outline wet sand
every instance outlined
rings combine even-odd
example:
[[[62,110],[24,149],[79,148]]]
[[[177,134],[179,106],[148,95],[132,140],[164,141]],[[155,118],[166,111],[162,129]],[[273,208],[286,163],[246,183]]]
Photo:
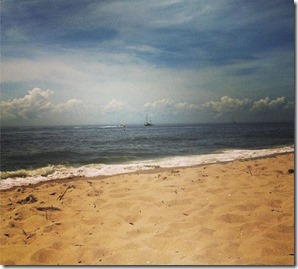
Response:
[[[265,158],[185,168],[165,169],[155,169],[147,172],[118,175],[105,178],[85,178],[47,182],[32,186],[19,187],[0,192],[1,202],[1,236],[0,263],[6,265],[187,265],[294,265],[294,172],[294,154],[284,154]]]

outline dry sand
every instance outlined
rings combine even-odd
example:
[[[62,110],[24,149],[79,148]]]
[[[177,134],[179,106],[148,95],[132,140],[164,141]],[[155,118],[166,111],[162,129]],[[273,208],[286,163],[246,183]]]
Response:
[[[294,154],[284,154],[261,159],[165,170],[154,170],[149,173],[137,173],[113,176],[108,178],[85,178],[59,181],[1,191],[1,264],[34,265],[117,265],[278,265],[294,265],[294,173],[288,169],[294,169]]]

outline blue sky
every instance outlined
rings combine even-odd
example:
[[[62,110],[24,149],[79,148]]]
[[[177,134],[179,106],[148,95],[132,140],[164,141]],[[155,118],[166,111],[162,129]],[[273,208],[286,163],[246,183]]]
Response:
[[[1,125],[38,125],[143,123],[147,112],[154,123],[178,123],[229,122],[233,115],[239,121],[290,121],[294,119],[294,2],[282,0],[146,0],[75,0],[22,0],[1,0]]]

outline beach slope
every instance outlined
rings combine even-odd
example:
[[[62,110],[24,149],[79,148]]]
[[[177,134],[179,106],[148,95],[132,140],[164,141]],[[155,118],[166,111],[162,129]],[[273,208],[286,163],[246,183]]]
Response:
[[[157,168],[150,171],[119,175],[103,178],[84,178],[47,182],[36,185],[26,186],[1,191],[1,236],[0,263],[6,265],[168,265],[294,265],[294,154],[290,153],[263,158],[193,167],[169,169],[165,170]]]

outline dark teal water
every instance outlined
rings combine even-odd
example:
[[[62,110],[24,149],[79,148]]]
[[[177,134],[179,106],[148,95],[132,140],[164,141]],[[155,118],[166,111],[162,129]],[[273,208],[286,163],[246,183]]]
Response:
[[[1,128],[1,171],[16,171],[22,169],[34,169],[51,165],[68,165],[74,167],[91,164],[121,164],[129,161],[152,160],[165,157],[199,155],[221,152],[225,150],[238,149],[264,149],[290,145],[294,145],[294,124],[285,123],[275,124],[262,124],[239,124],[235,125],[229,124],[179,125],[156,125],[149,127],[141,125],[129,125],[124,129],[117,126],[100,126],[36,127]]]

